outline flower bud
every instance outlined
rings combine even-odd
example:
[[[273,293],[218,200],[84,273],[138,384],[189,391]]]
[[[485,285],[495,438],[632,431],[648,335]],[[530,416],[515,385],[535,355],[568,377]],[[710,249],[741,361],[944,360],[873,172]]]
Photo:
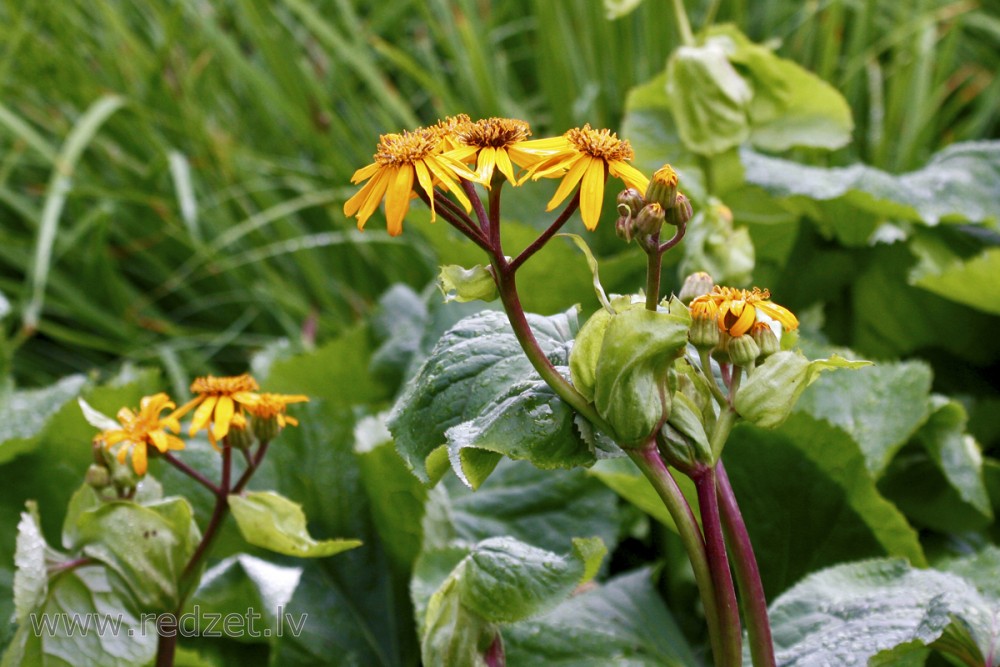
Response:
[[[714,320],[706,319],[694,319],[688,335],[691,343],[696,347],[700,349],[712,349],[719,345],[720,339],[720,331],[718,325]]]
[[[111,474],[107,467],[95,463],[90,465],[87,470],[85,476],[85,483],[94,489],[99,491],[107,487],[111,484]]]
[[[665,211],[659,203],[654,202],[646,205],[639,213],[634,222],[634,236],[641,237],[648,236],[652,236],[659,233],[663,223],[665,215]]]
[[[620,192],[617,196],[617,202],[620,215],[627,217],[635,217],[646,204],[646,202],[640,192],[634,188],[629,188]],[[623,206],[627,207],[628,213],[623,210]]]
[[[688,275],[683,284],[678,297],[685,305],[690,305],[693,299],[710,293],[715,283],[711,275],[703,271],[699,271]]]
[[[262,442],[269,442],[276,438],[281,431],[281,427],[276,416],[253,416],[252,421],[252,427],[253,431]]]
[[[693,218],[693,210],[689,199],[683,193],[677,193],[674,205],[666,211],[665,222],[673,226],[678,226],[686,224]]]
[[[733,364],[740,366],[747,366],[756,362],[756,360],[760,355],[760,349],[752,336],[745,334],[740,336],[731,338],[727,344],[727,349]]]
[[[126,464],[115,464],[111,476],[111,480],[115,487],[120,490],[125,489],[133,489],[138,483],[139,476],[134,471],[132,465]]]
[[[645,199],[651,203],[657,203],[662,207],[664,211],[668,211],[674,206],[677,195],[678,176],[672,167],[668,164],[662,167],[655,172],[650,182],[645,195]]]
[[[751,328],[750,333],[755,343],[759,346],[761,356],[765,358],[781,350],[780,342],[769,324],[762,321],[757,321]]]
[[[227,439],[228,443],[233,447],[238,449],[247,450],[253,445],[254,439],[253,435],[250,431],[246,417],[243,414],[237,413],[233,415]]]
[[[616,235],[627,243],[631,243],[633,236],[633,218],[630,214],[626,216],[621,216],[617,218],[615,227]]]

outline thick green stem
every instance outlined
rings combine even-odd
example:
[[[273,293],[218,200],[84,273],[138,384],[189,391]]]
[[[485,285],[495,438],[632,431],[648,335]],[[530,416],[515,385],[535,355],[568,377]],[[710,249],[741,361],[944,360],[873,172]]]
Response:
[[[659,300],[662,259],[662,254],[658,250],[658,236],[657,236],[652,249],[646,251],[647,255],[647,271],[646,294],[646,309],[655,312],[658,306]]]
[[[714,429],[710,437],[710,442],[713,461],[719,461],[721,456],[722,450],[735,423],[738,414],[727,404],[722,406]]]
[[[722,652],[715,655],[717,667],[742,667],[742,628],[736,594],[722,530],[718,501],[715,467],[707,467],[693,478],[697,489],[708,563],[714,588],[721,632]]]
[[[776,665],[766,599],[757,562],[745,524],[723,464],[719,461],[716,468],[718,497],[721,510],[722,525],[733,556],[733,567],[741,596],[741,605],[748,632],[748,638],[754,667],[772,667]]]
[[[512,328],[523,350],[537,372],[556,394],[600,430],[606,433],[613,433],[612,429],[598,413],[593,405],[555,368],[541,348],[530,327],[520,301],[516,286],[514,273],[508,267],[498,263],[500,258],[493,257],[494,270],[498,278],[498,291]]]
[[[653,443],[647,448],[625,450],[629,456],[651,484],[672,517],[683,545],[691,563],[707,622],[712,650],[718,664],[724,652],[722,639],[723,633],[718,610],[717,598],[706,551],[706,546],[696,519],[687,501]]]

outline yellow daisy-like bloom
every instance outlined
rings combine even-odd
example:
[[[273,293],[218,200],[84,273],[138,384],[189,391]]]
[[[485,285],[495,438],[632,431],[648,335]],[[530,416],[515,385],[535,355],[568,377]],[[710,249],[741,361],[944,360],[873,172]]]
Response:
[[[363,229],[366,222],[384,198],[386,202],[387,231],[393,236],[401,234],[403,220],[409,209],[411,199],[414,194],[414,181],[430,200],[433,221],[435,217],[433,188],[438,185],[455,195],[467,211],[471,211],[471,204],[455,177],[477,182],[479,177],[450,152],[442,152],[451,131],[436,126],[381,136],[373,163],[356,171],[350,181],[355,184],[368,180],[366,184],[344,204],[344,214],[349,217],[356,216],[359,229]]]
[[[287,405],[293,403],[308,402],[310,397],[303,395],[289,395],[269,393],[261,393],[248,396],[243,403],[248,413],[257,418],[267,420],[272,419],[276,420],[279,427],[283,428],[287,425],[299,426],[298,420],[286,414]]]
[[[769,291],[756,288],[749,290],[738,289],[729,287],[715,286],[709,294],[697,297],[692,301],[690,306],[693,317],[708,314],[714,307],[719,328],[736,338],[748,332],[762,313],[780,323],[785,331],[791,331],[797,329],[799,323],[795,315],[784,307],[769,301],[770,295]]]
[[[628,141],[621,140],[608,129],[595,130],[588,125],[570,130],[561,137],[554,140],[541,140],[537,142],[526,142],[525,149],[539,149],[553,151],[551,155],[533,165],[526,176],[535,179],[546,177],[563,179],[554,195],[547,205],[547,210],[555,209],[580,183],[580,208],[583,221],[588,230],[594,230],[598,223],[603,202],[606,174],[622,179],[626,185],[644,193],[649,185],[648,178],[627,162],[635,156]]]
[[[141,398],[138,414],[127,408],[121,408],[117,414],[117,419],[122,428],[105,430],[96,438],[109,448],[118,444],[122,444],[117,453],[118,462],[123,464],[130,448],[132,453],[131,461],[133,468],[138,475],[144,475],[147,470],[148,456],[147,447],[152,445],[160,452],[184,449],[185,443],[177,437],[166,432],[168,428],[177,433],[180,428],[175,412],[164,417],[160,416],[163,411],[175,408],[175,404],[164,392]]]
[[[441,142],[439,148],[446,151],[463,148],[464,146],[459,137],[460,133],[468,129],[472,124],[470,117],[465,114],[459,114],[455,116],[448,116],[444,120],[440,120],[434,125],[428,128],[437,134]]]
[[[499,170],[512,185],[519,185],[514,173],[514,165],[527,169],[552,154],[552,149],[544,146],[553,144],[552,140],[530,142],[526,139],[532,134],[529,125],[524,121],[516,119],[494,117],[477,121],[459,129],[456,134],[457,139],[464,146],[465,154],[460,150],[456,152],[456,157],[466,159],[476,155],[476,172],[481,182],[489,186],[495,170]]]
[[[200,430],[205,429],[213,446],[228,434],[235,415],[241,414],[245,403],[259,387],[256,381],[248,374],[238,376],[220,377],[210,376],[195,378],[190,390],[198,395],[179,409],[175,414],[181,417],[197,405],[188,434],[192,436]]]

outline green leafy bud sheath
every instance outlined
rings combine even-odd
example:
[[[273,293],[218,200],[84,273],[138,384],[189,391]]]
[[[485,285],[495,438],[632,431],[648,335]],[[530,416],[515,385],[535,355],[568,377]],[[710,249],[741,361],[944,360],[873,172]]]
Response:
[[[612,317],[607,327],[595,370],[594,401],[597,412],[613,427],[615,439],[624,446],[638,446],[644,443],[670,414],[671,393],[668,381],[668,373],[673,361],[684,349],[691,318],[682,306],[674,310],[680,312],[655,312],[636,306]]]
[[[498,297],[498,291],[492,272],[480,264],[467,269],[458,265],[446,265],[441,267],[438,284],[447,302],[451,301],[466,302],[478,300],[493,301]]]

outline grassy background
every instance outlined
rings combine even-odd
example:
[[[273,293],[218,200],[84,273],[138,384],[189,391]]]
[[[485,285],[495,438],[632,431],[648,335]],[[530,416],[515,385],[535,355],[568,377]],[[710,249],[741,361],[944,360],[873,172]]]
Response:
[[[126,2],[122,0],[66,0],[59,3],[2,1],[0,11],[0,288],[16,309],[4,322],[17,354],[6,354],[19,384],[43,384],[73,371],[110,368],[121,358],[163,365],[182,386],[191,369],[240,370],[249,352],[282,337],[299,346],[340,331],[369,312],[375,297],[396,280],[423,286],[435,272],[434,252],[414,235],[395,241],[379,229],[378,215],[363,236],[339,212],[353,170],[369,161],[378,135],[464,111],[473,116],[512,115],[529,119],[539,137],[585,122],[616,128],[628,89],[658,73],[675,42],[668,4],[648,0],[635,12],[612,23],[594,0],[515,0],[498,4],[468,0],[380,3],[340,0]],[[858,121],[855,144],[833,156],[802,155],[803,159],[838,162],[860,159],[891,170],[912,169],[935,150],[954,140],[997,136],[999,23],[994,2],[851,2],[757,3],[726,1],[689,6],[695,28],[708,19],[737,21],[756,40],[780,40],[780,52],[811,67],[847,94]]]

